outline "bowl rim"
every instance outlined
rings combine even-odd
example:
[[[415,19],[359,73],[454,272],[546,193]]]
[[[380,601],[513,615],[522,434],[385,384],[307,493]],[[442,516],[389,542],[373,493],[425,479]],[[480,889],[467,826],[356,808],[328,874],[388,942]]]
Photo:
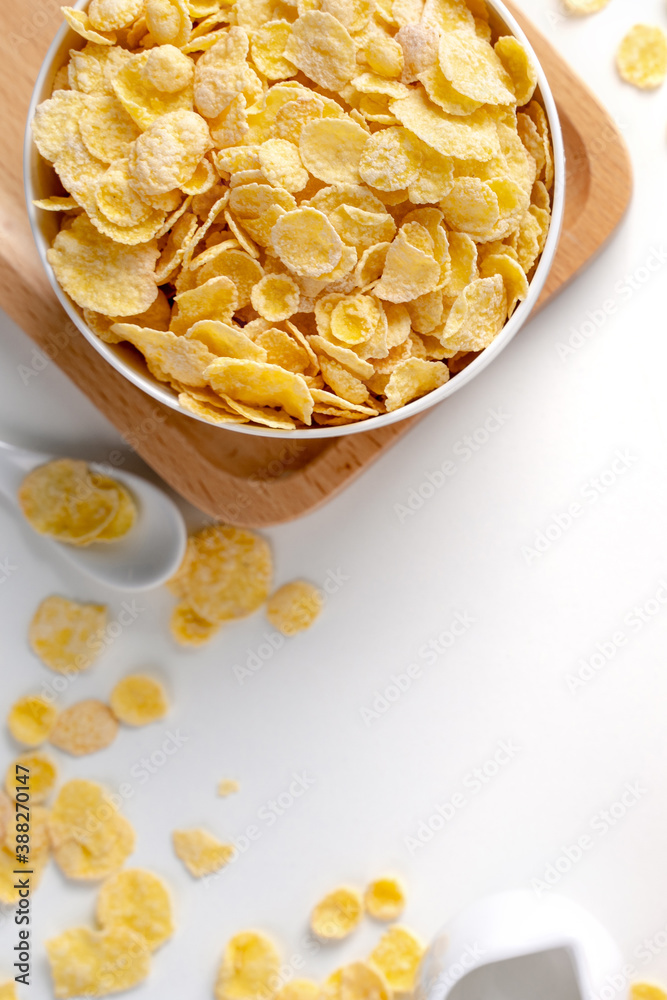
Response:
[[[557,108],[546,74],[525,33],[502,0],[486,0],[487,5],[527,50],[537,73],[537,86],[549,125],[554,158],[554,179],[550,228],[540,260],[530,283],[527,297],[516,309],[494,341],[464,369],[440,387],[394,411],[345,425],[281,430],[245,424],[213,424],[183,408],[174,394],[147,373],[143,374],[132,367],[88,327],[75,304],[60,286],[46,257],[49,246],[39,219],[40,210],[33,205],[33,199],[40,197],[33,187],[33,170],[40,156],[32,140],[31,124],[37,105],[45,99],[43,92],[47,79],[54,75],[53,63],[69,34],[78,37],[66,22],[62,24],[49,47],[36,79],[28,111],[24,138],[23,165],[24,190],[31,229],[43,268],[60,303],[70,319],[85,338],[106,361],[127,380],[160,403],[211,428],[266,438],[293,439],[336,439],[354,434],[375,432],[423,413],[460,390],[493,362],[526,323],[542,291],[552,266],[561,234],[564,213],[566,177],[564,142]],[[85,10],[90,0],[76,0],[72,7]]]

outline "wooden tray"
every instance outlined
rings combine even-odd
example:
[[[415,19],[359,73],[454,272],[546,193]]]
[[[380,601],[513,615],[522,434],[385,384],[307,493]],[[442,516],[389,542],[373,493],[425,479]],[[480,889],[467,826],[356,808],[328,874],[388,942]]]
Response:
[[[0,30],[7,43],[0,69],[0,91],[4,154],[0,162],[0,305],[94,402],[132,446],[173,488],[208,515],[237,524],[265,526],[288,521],[316,508],[345,487],[408,430],[419,418],[345,438],[320,441],[263,439],[204,425],[166,408],[128,382],[99,356],[72,324],[56,300],[41,267],[31,235],[24,206],[22,174],[22,140],[28,105],[37,71],[62,18],[56,0],[43,0],[38,8],[25,6],[24,0],[2,0]],[[620,222],[631,196],[632,176],[627,150],[610,116],[548,43],[519,12],[515,12],[547,74],[559,108],[567,153],[567,194],[563,234],[555,261],[537,309],[544,305],[594,257]]]

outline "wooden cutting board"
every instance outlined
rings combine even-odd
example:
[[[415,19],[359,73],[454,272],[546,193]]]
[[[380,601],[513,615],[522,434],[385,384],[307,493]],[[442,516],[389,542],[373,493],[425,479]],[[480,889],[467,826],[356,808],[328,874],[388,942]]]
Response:
[[[3,42],[0,85],[3,155],[0,159],[0,305],[93,401],[143,459],[186,499],[212,517],[242,525],[266,526],[291,520],[319,506],[346,486],[418,421],[416,417],[386,428],[331,440],[264,439],[205,425],[162,406],[127,381],[97,354],[62,311],[47,281],[34,246],[24,206],[22,171],[23,131],[36,72],[62,19],[57,0],[3,0],[0,12],[0,31]],[[538,309],[566,286],[598,252],[623,218],[632,190],[632,172],[626,147],[611,117],[540,33],[517,11],[513,11],[527,34],[546,73],[559,108],[567,155],[567,191],[564,226],[559,248]]]

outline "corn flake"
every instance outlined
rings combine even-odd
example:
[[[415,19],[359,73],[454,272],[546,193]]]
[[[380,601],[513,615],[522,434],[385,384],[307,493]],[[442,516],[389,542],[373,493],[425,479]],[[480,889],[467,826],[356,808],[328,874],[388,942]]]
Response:
[[[117,683],[110,696],[110,705],[113,712],[120,721],[128,725],[141,726],[149,724],[162,718],[167,714],[168,706],[166,694],[161,683],[154,678],[143,674],[135,674],[127,676]]]
[[[48,817],[49,835],[55,860],[65,875],[70,878],[84,880],[95,880],[111,874],[122,866],[134,848],[135,837],[133,827],[117,810],[106,790],[100,784],[80,779],[73,779],[62,786]]]
[[[275,984],[279,981],[280,957],[273,943],[264,935],[255,931],[246,931],[238,934],[231,938],[226,945],[216,982],[215,991],[216,1000],[252,1000],[263,995],[270,996],[275,992]]]
[[[328,184],[358,184],[361,178],[359,172],[360,161],[369,137],[368,132],[357,123],[348,118],[324,118],[311,120],[301,131],[299,147],[302,163],[311,174]]]
[[[29,695],[21,698],[12,706],[7,719],[7,723],[10,733],[15,740],[28,746],[38,746],[47,740],[56,722],[58,714],[56,708],[39,695]]]
[[[618,50],[617,57],[617,64],[620,75],[627,82],[641,89],[653,89],[659,87],[664,81],[667,74],[667,36],[662,28],[638,23],[625,36]]]
[[[444,328],[441,341],[449,350],[464,351],[479,351],[490,345],[502,328],[507,316],[507,298],[503,279],[499,273],[492,277],[476,279],[466,286],[455,301]]]
[[[391,1000],[392,995],[391,990],[381,973],[375,968],[364,962],[354,962],[339,969],[330,975],[322,986],[321,996],[322,1000]]]
[[[319,1000],[320,994],[320,986],[313,981],[299,978],[286,983],[275,995],[275,1000]]]
[[[183,601],[176,606],[172,613],[170,625],[171,632],[173,637],[179,645],[197,647],[206,644],[216,635],[220,628],[220,623],[214,623],[207,621],[197,614],[187,602]],[[205,411],[193,407],[192,411],[201,415],[205,415]],[[231,419],[226,414],[221,422],[226,423]],[[198,402],[194,400],[190,402]]]
[[[118,722],[110,708],[97,699],[88,699],[76,703],[60,712],[49,736],[51,744],[61,750],[75,756],[80,756],[94,753],[109,746],[117,736]]]
[[[105,605],[81,604],[53,594],[41,602],[30,624],[28,636],[31,648],[45,665],[56,672],[67,673],[77,672],[89,668],[97,657],[102,646],[100,640],[104,633],[107,620]]]
[[[305,581],[294,581],[279,588],[268,600],[266,613],[269,622],[283,634],[287,636],[291,636],[307,629],[312,625],[321,612],[323,605],[322,595],[319,589]]]
[[[371,882],[364,893],[364,906],[367,913],[376,920],[389,921],[398,919],[405,906],[405,894],[403,886],[397,879],[385,877]]]
[[[57,768],[53,761],[44,753],[35,751],[22,754],[11,763],[6,773],[5,782],[5,787],[10,797],[14,798],[17,792],[23,790],[23,786],[17,784],[17,778],[20,774],[27,778],[27,787],[29,791],[31,804],[36,805],[45,801],[54,789],[57,776]],[[2,816],[0,816],[0,834],[2,825]],[[5,838],[0,835],[0,840]]]
[[[499,38],[494,47],[495,52],[511,79],[517,105],[522,106],[528,104],[531,100],[537,85],[537,72],[524,46],[513,36],[508,35]]]
[[[298,311],[300,296],[300,291],[294,280],[287,275],[270,274],[264,276],[254,287],[251,294],[251,301],[253,306],[262,317],[272,322],[285,320]]]
[[[85,927],[72,928],[44,942],[50,966],[55,995],[61,999],[86,995],[98,997],[130,989],[147,979],[150,971],[150,953],[144,938],[123,925],[100,931],[94,931]]]
[[[284,55],[287,59],[316,83],[329,91],[338,91],[356,75],[356,53],[354,43],[346,28],[331,14],[316,9],[304,13],[293,23],[291,33],[284,50]]]
[[[98,923],[103,930],[120,927],[129,929],[145,940],[152,951],[161,946],[174,932],[171,896],[165,883],[156,874],[143,869],[137,868],[124,870],[112,876],[104,882],[98,895],[96,913]]]
[[[206,831],[201,829],[175,830],[172,835],[173,846],[176,854],[194,877],[198,878],[213,874],[227,865],[234,856],[235,850],[232,845],[223,843]]]
[[[413,991],[420,962],[424,952],[424,947],[420,940],[409,930],[399,925],[387,930],[369,957],[369,964],[380,971],[389,986],[397,996],[410,996]]]
[[[311,913],[310,922],[311,929],[316,936],[323,940],[340,940],[348,936],[359,925],[363,912],[362,898],[357,890],[346,887],[342,887],[333,891],[326,896],[316,905]]]

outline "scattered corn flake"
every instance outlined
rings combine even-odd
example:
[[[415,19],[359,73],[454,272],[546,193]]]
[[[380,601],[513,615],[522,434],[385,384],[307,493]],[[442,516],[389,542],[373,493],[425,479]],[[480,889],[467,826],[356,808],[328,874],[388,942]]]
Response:
[[[667,75],[667,36],[662,28],[638,23],[625,36],[618,50],[617,57],[617,64],[620,75],[627,82],[641,89],[653,89],[662,85]]]
[[[656,985],[642,982],[638,983],[633,983],[630,988],[630,1000],[667,1000],[667,993],[661,988]]]
[[[11,763],[7,770],[5,780],[5,787],[10,797],[14,799],[19,791],[29,791],[31,805],[36,805],[45,801],[50,795],[54,788],[57,777],[57,767],[51,758],[42,752],[34,751],[21,754]],[[2,825],[0,816],[0,826]]]
[[[52,594],[41,602],[30,623],[28,637],[32,649],[44,665],[57,672],[70,674],[90,667],[97,657],[102,647],[101,640],[107,623],[106,605],[84,604]]]
[[[97,699],[87,699],[78,702],[60,712],[49,736],[51,744],[61,750],[75,756],[81,756],[94,753],[107,747],[115,740],[118,730],[118,721],[109,707]]]
[[[273,323],[287,319],[299,310],[300,291],[293,279],[289,275],[275,274],[267,274],[252,288],[251,299],[252,305],[263,318]]]
[[[405,891],[399,880],[395,878],[386,877],[372,881],[367,888],[364,895],[364,906],[367,913],[377,920],[390,921],[398,919],[405,906]]]
[[[145,940],[152,951],[159,947],[175,932],[170,891],[163,880],[153,873],[144,869],[136,868],[121,871],[107,879],[100,888],[97,900],[96,915],[98,923],[103,930],[120,927],[129,929]]]
[[[190,551],[183,568],[179,573],[179,591],[193,610],[206,622],[220,623],[227,620],[244,617],[256,610],[267,598],[271,584],[272,570],[271,552],[266,540],[250,531],[227,525],[212,525],[192,536]]]
[[[86,927],[72,928],[46,941],[45,946],[50,966],[55,996],[59,998],[71,998],[85,995],[98,997],[130,989],[147,979],[150,971],[150,952],[144,939],[129,928],[121,925],[102,931],[94,931]]]
[[[143,726],[159,720],[167,714],[168,708],[168,702],[163,685],[155,678],[142,674],[133,674],[125,677],[116,684],[111,693],[110,700],[110,705],[113,712],[120,721],[130,726]]]
[[[320,994],[320,985],[314,981],[298,978],[287,983],[279,989],[275,995],[274,1000],[319,1000]]]
[[[585,15],[598,12],[605,8],[610,0],[563,0],[566,10],[571,13],[578,15]]]
[[[47,740],[56,722],[58,713],[56,708],[42,697],[37,695],[27,695],[17,700],[11,708],[7,720],[7,724],[12,737],[19,742],[29,746],[39,746]]]
[[[417,971],[425,949],[422,943],[407,927],[393,926],[386,931],[369,957],[369,964],[381,972],[388,985],[396,996],[410,996],[414,988]]]
[[[14,980],[10,980],[0,984],[0,1000],[19,1000],[16,991],[16,985]],[[307,998],[303,999],[307,1000]]]
[[[220,623],[212,623],[200,617],[187,602],[183,600],[173,610],[170,623],[171,634],[179,645],[196,647],[206,644],[216,635],[220,628]],[[229,422],[229,418],[226,414],[223,422]],[[192,412],[200,412],[195,408]]]
[[[227,865],[234,856],[235,850],[232,845],[220,842],[216,837],[202,829],[185,829],[174,831],[172,835],[173,846],[176,854],[194,877],[198,878],[213,874]]]
[[[322,592],[314,585],[302,580],[285,584],[272,594],[268,601],[266,612],[268,621],[283,634],[287,636],[292,636],[309,628],[320,614],[323,606]]]
[[[361,894],[355,889],[347,887],[342,887],[327,894],[312,910],[310,918],[310,926],[314,934],[322,940],[340,940],[348,936],[358,925],[363,914],[363,907]]]
[[[280,956],[273,942],[264,935],[255,931],[246,931],[235,935],[227,942],[218,974],[215,989],[216,1000],[256,1000],[257,997],[273,995],[279,978],[280,964]]]
[[[61,787],[48,817],[48,830],[54,858],[65,875],[73,879],[94,880],[108,876],[121,867],[134,848],[135,836],[132,826],[118,811],[108,792],[99,784],[81,779],[72,779]]]
[[[380,971],[363,962],[354,962],[337,970],[329,976],[323,985],[320,996],[324,1000],[391,1000],[392,996],[391,990]]]
[[[240,789],[240,785],[238,781],[234,779],[227,778],[219,780],[217,787],[217,792],[219,796],[224,797],[237,793]]]

